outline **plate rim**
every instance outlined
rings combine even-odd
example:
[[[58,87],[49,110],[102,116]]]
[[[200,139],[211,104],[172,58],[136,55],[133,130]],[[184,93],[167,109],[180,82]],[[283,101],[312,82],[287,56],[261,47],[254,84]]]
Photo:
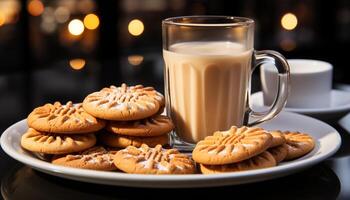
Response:
[[[340,106],[323,108],[294,108],[284,107],[283,110],[289,112],[293,112],[303,114],[324,114],[339,113],[343,112],[350,111],[350,102],[347,104],[345,104]],[[252,94],[250,99],[253,100],[253,98],[257,98],[261,99],[259,100],[262,104],[261,97],[262,99],[263,92],[261,91],[259,91]],[[340,93],[347,94],[350,96],[350,92],[344,91],[345,90],[332,89],[331,94],[331,95],[335,95]],[[267,107],[269,106],[261,105],[255,104],[256,106],[263,107]],[[251,103],[251,105],[254,105],[254,103]]]
[[[9,145],[7,145],[7,139],[12,129],[25,123],[26,119],[21,120],[6,129],[1,136],[1,146],[5,153],[19,162],[41,171],[56,173],[57,176],[66,177],[67,175],[76,177],[75,181],[80,179],[78,178],[83,178],[86,182],[90,182],[85,179],[92,179],[96,181],[90,181],[93,182],[98,183],[98,181],[104,180],[103,184],[112,184],[108,181],[115,181],[115,185],[134,186],[129,182],[141,182],[146,183],[155,182],[182,182],[191,181],[193,182],[211,180],[224,180],[240,178],[245,178],[245,179],[257,176],[258,178],[262,175],[288,173],[288,170],[293,169],[291,173],[313,165],[331,156],[338,151],[341,145],[341,138],[339,132],[331,126],[321,121],[311,117],[289,112],[281,112],[290,115],[295,115],[298,117],[308,118],[318,123],[322,123],[329,128],[336,137],[337,144],[322,154],[316,154],[308,158],[289,163],[285,165],[275,166],[277,167],[237,172],[205,175],[201,174],[179,175],[155,175],[133,174],[129,174],[117,172],[110,172],[82,169],[78,169],[69,167],[54,165],[48,162],[43,161],[25,154],[21,154]],[[204,184],[204,186],[197,184],[199,186],[190,186],[193,187],[205,187],[205,185],[213,186],[226,185],[218,183],[216,184]],[[124,184],[116,184],[122,181],[128,181]],[[140,184],[137,184],[133,187],[139,187]],[[170,188],[171,186],[164,185],[164,187]],[[160,187],[151,185],[150,187]],[[184,185],[184,187],[189,187],[189,186]],[[147,185],[143,186],[147,188]]]

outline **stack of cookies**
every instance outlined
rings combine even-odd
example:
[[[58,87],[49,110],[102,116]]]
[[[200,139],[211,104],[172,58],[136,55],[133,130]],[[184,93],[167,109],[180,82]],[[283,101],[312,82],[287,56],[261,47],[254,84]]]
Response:
[[[105,127],[105,121],[96,118],[84,111],[81,104],[73,104],[71,101],[64,105],[56,101],[54,104],[46,104],[35,109],[28,116],[27,120],[29,128],[25,134],[21,137],[21,146],[26,149],[32,152],[43,155],[55,155],[56,158],[64,157],[68,154],[74,154],[89,150],[92,147],[96,144],[96,137],[94,133]]]
[[[285,133],[278,131],[269,132],[261,128],[255,127],[251,128],[243,126],[239,128],[234,126],[227,131],[216,131],[213,136],[208,136],[197,144],[192,155],[194,160],[200,164],[200,169],[203,174],[207,174],[227,172],[231,172],[258,169],[275,166],[280,162],[284,160],[294,159],[302,156],[311,151],[314,147],[314,140],[307,134],[296,132],[285,132]]]
[[[75,104],[69,101],[67,104],[63,105],[57,101],[53,104],[46,104],[35,109],[28,116],[27,120],[29,128],[26,133],[22,136],[21,143],[22,147],[44,158],[53,157],[52,162],[54,164],[67,166],[86,169],[103,170],[115,170],[116,168],[113,162],[113,155],[117,152],[107,150],[102,147],[96,147],[96,138],[95,133],[105,127],[105,121],[98,119],[86,112],[83,108],[81,103]]]
[[[274,157],[278,163],[282,161],[294,160],[303,156],[310,152],[314,149],[315,143],[314,139],[308,134],[294,131],[282,131],[276,130],[278,131],[270,131],[270,132],[273,137],[274,141],[278,141],[277,140],[278,137],[280,141],[279,144],[275,142],[268,150]]]
[[[124,83],[119,87],[111,86],[108,88],[104,88],[100,91],[91,94],[86,97],[83,102],[83,108],[90,114],[101,119],[108,120],[106,127],[106,131],[99,133],[99,140],[104,144],[113,147],[124,148],[130,146],[134,146],[139,147],[143,144],[153,147],[159,144],[164,145],[168,144],[169,140],[168,133],[175,127],[168,117],[160,115],[163,111],[165,104],[164,97],[152,87],[143,87],[142,85],[128,86]]]

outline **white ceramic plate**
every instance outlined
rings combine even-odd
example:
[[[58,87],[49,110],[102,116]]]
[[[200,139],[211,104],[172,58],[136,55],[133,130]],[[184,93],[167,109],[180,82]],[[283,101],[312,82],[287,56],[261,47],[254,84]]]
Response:
[[[332,127],[318,120],[305,116],[293,113],[282,112],[279,116],[261,126],[267,129],[294,130],[309,132],[316,140],[316,146],[312,152],[305,156],[296,160],[282,163],[278,166],[270,168],[240,172],[229,173],[209,175],[196,174],[190,175],[146,175],[128,174],[116,172],[105,172],[72,168],[54,165],[38,159],[31,154],[20,147],[20,138],[27,128],[26,120],[23,120],[9,127],[1,136],[1,145],[4,151],[13,158],[38,170],[52,175],[80,181],[104,184],[137,187],[162,188],[205,187],[231,185],[262,181],[287,175],[301,170],[316,164],[327,158],[336,152],[340,146],[341,140],[339,133]]]
[[[330,119],[338,119],[345,115],[346,113],[350,112],[350,92],[346,91],[338,90],[332,90],[331,93],[331,104],[329,107],[311,108],[295,108],[285,107],[284,110],[286,111],[298,113],[307,115],[318,118],[319,119],[325,120]],[[251,99],[251,103],[253,108],[255,108],[260,109],[264,107],[268,107],[264,105],[263,98],[263,92],[261,91],[253,94],[252,93]]]

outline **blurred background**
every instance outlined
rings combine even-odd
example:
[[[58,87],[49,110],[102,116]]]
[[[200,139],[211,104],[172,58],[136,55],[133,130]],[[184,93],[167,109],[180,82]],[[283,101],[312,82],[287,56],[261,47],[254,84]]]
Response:
[[[121,0],[117,1],[77,0],[0,0],[0,131],[15,122],[26,117],[29,112],[35,107],[48,102],[73,100],[78,103],[89,93],[105,86],[122,83],[151,85],[163,92],[163,61],[161,53],[161,20],[168,17],[184,15],[225,15],[250,17],[256,21],[255,49],[276,49],[288,58],[307,58],[324,60],[334,64],[334,83],[350,84],[350,80],[347,75],[350,38],[350,1],[346,0],[319,1],[315,0],[296,1],[292,0],[225,0],[221,1],[213,0]]]

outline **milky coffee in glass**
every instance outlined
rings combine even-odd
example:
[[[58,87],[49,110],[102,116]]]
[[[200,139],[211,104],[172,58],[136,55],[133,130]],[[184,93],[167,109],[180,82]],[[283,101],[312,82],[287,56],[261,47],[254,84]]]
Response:
[[[169,94],[170,92],[172,118],[176,125],[176,129],[178,136],[191,143],[195,143],[217,130],[225,130],[234,124],[243,124],[243,116],[246,110],[245,106],[247,98],[246,92],[249,82],[248,82],[251,70],[250,64],[252,55],[252,51],[246,51],[240,44],[228,42],[186,42],[175,44],[170,46],[169,51],[165,50],[163,52],[167,70],[169,75]]]
[[[171,144],[176,147],[185,150],[191,149],[199,141],[219,130],[228,130],[231,126],[252,125],[257,124],[272,118],[283,108],[286,100],[289,68],[287,63],[281,55],[276,52],[268,51],[253,52],[253,38],[254,22],[246,18],[211,16],[194,16],[190,17],[180,17],[163,20],[163,56],[165,63],[164,73],[165,77],[165,90],[167,114],[173,121],[175,125],[175,130],[172,134]],[[273,106],[268,111],[261,113],[250,111],[248,101],[251,73],[255,66],[274,60],[279,73],[279,93]],[[255,118],[249,123],[248,118]]]

